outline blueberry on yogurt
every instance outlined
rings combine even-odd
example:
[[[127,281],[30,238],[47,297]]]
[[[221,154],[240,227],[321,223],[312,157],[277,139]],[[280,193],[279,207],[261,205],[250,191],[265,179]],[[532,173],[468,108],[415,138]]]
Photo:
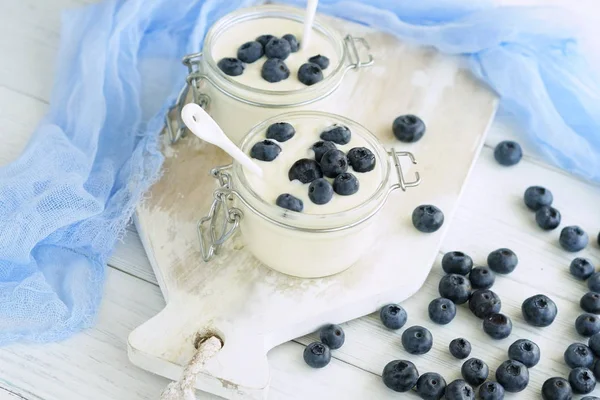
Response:
[[[327,69],[330,63],[329,59],[325,56],[319,54],[308,59],[309,62],[312,63],[316,64],[323,70]]]
[[[337,149],[335,143],[334,143],[330,141],[317,141],[312,147],[313,152],[314,150],[315,155],[315,159],[317,162],[321,162],[321,160],[324,154],[328,152],[329,150],[333,150]]]
[[[274,59],[285,60],[289,56],[291,52],[291,48],[290,44],[287,40],[278,38],[271,38],[264,47],[264,53],[268,59]]]
[[[291,124],[284,122],[279,122],[273,124],[269,126],[266,133],[266,137],[277,141],[281,143],[285,142],[294,137],[296,132],[294,128]]]
[[[313,182],[315,180],[323,177],[323,173],[319,164],[315,160],[307,159],[300,159],[293,164],[288,173],[288,177],[290,181],[297,180],[304,184]]]
[[[345,126],[336,124],[328,128],[320,134],[320,138],[325,141],[330,141],[340,145],[345,145],[349,143],[351,139],[351,132],[349,128]]]
[[[578,226],[568,226],[562,229],[560,234],[559,241],[560,245],[567,251],[571,252],[575,252],[579,251],[583,249],[588,245],[589,239],[587,233],[582,229]]]
[[[436,231],[443,225],[444,219],[444,215],[442,211],[438,208],[432,205],[420,205],[413,211],[412,216],[412,221],[415,228],[420,231],[424,233],[432,233]]]
[[[322,178],[318,178],[310,183],[308,190],[308,194],[309,198],[312,202],[316,204],[321,205],[328,203],[332,198],[334,193],[332,185],[326,179]]]
[[[355,172],[363,173],[371,171],[375,168],[376,162],[376,158],[372,151],[364,147],[357,147],[352,149],[348,152],[347,156],[349,163]]]
[[[301,212],[303,211],[303,201],[290,194],[285,193],[278,196],[276,200],[276,205],[282,208],[287,209],[292,211]]]
[[[334,192],[340,195],[346,196],[354,194],[359,191],[359,182],[357,178],[353,174],[345,172],[340,174],[334,179],[333,186]]]
[[[323,80],[323,73],[321,69],[317,64],[311,63],[305,63],[299,68],[298,73],[298,80],[305,85],[310,86],[315,84]]]
[[[266,35],[262,35],[256,38],[255,41],[259,42],[263,47],[266,46],[266,45],[270,40],[275,38],[275,36],[268,34],[264,34]]]
[[[513,141],[504,141],[499,143],[496,147],[494,151],[494,157],[498,163],[504,166],[512,166],[516,164],[521,160],[523,153],[520,145]]]
[[[242,61],[236,58],[223,58],[216,64],[226,75],[233,76],[237,76],[241,75],[244,71],[245,67]]]
[[[259,59],[264,55],[264,51],[263,47],[259,42],[255,41],[251,41],[243,44],[244,45],[240,46],[237,52],[237,58],[241,61],[245,63],[253,63]]]
[[[286,65],[282,60],[274,58],[266,60],[263,66],[261,72],[261,76],[267,81],[273,83],[279,82],[288,78],[290,74],[289,68]]]
[[[299,43],[295,35],[291,34],[286,34],[282,36],[282,39],[287,40],[290,45],[291,52],[293,53],[298,51],[300,47]]]
[[[403,142],[410,143],[420,140],[424,134],[426,129],[424,122],[418,117],[414,115],[408,114],[397,117],[394,121],[392,127],[393,133],[397,139]]]
[[[327,152],[323,155],[320,161],[320,165],[324,175],[330,178],[334,178],[343,173],[347,171],[348,167],[348,161],[345,154],[340,150],[335,149]]]
[[[270,140],[265,140],[256,143],[252,148],[250,154],[251,157],[260,160],[269,162],[274,160],[281,152],[280,146],[276,143]]]

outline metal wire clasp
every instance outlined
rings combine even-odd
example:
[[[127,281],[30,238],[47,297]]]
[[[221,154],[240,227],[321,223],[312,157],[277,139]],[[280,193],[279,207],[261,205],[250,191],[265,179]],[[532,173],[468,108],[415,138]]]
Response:
[[[405,191],[410,187],[414,187],[418,186],[421,182],[421,178],[419,172],[415,170],[415,179],[407,182],[404,176],[400,160],[400,157],[405,156],[409,158],[412,163],[416,165],[417,162],[413,154],[409,152],[399,152],[392,148],[388,153],[393,159],[394,165],[395,166],[399,182],[391,187],[392,191],[399,188]]]
[[[214,193],[214,198],[208,215],[198,221],[197,228],[197,232],[201,251],[202,259],[206,262],[212,260],[217,253],[219,249],[235,232],[239,226],[243,214],[241,210],[231,205],[236,194],[232,187],[231,180],[231,176],[227,171],[232,165],[215,168],[211,171],[211,175],[219,181],[219,187]]]
[[[344,38],[345,45],[348,51],[350,63],[347,68],[347,70],[352,69],[356,69],[370,66],[374,64],[374,59],[373,55],[369,53],[366,60],[361,60],[360,54],[356,43],[363,45],[367,50],[370,50],[370,46],[368,42],[365,38],[359,37],[355,37],[349,34]]]

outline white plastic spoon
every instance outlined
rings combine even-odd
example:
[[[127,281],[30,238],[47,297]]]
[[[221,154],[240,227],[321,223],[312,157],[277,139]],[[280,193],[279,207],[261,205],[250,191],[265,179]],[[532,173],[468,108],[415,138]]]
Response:
[[[310,37],[315,16],[318,3],[318,0],[307,0],[307,4],[304,25],[303,36],[300,42],[300,47],[305,48],[309,45]]]
[[[198,137],[221,148],[247,169],[261,177],[263,176],[263,172],[260,166],[258,165],[235,145],[224,133],[218,125],[201,107],[194,103],[189,103],[184,106],[181,114],[182,120],[192,133]]]

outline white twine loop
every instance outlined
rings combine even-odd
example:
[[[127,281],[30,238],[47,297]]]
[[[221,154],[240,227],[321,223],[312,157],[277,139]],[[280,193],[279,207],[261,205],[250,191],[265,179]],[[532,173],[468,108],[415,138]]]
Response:
[[[185,368],[182,376],[179,381],[171,382],[162,393],[160,399],[163,400],[196,400],[194,388],[197,376],[201,371],[204,366],[209,359],[215,356],[222,347],[222,342],[217,336],[212,336],[206,340],[198,342],[198,347],[196,352]]]

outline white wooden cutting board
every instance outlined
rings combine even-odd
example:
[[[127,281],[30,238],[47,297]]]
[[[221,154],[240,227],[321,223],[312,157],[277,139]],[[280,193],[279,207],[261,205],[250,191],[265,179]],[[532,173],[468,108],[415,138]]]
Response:
[[[325,323],[339,323],[371,313],[384,304],[402,301],[416,292],[427,277],[496,108],[497,98],[460,67],[460,60],[440,55],[431,49],[414,48],[392,37],[349,22],[331,20],[340,31],[366,37],[376,61],[373,67],[348,74],[340,89],[348,100],[337,111],[367,127],[387,146],[415,153],[423,182],[419,187],[392,194],[383,210],[384,216],[377,244],[355,266],[336,276],[320,279],[297,279],[275,272],[257,262],[244,248],[242,239],[238,236],[223,248],[219,257],[208,264],[202,262],[196,231],[196,222],[208,212],[215,184],[208,172],[213,167],[229,163],[228,156],[191,136],[173,146],[164,144],[164,176],[153,187],[147,201],[137,209],[137,227],[167,302],[163,311],[129,335],[129,354],[131,361],[142,368],[176,380],[194,353],[194,343],[197,333],[210,329],[219,333],[225,344],[218,356],[211,360],[197,381],[197,388],[229,398],[266,398],[269,382],[268,350],[280,344],[317,329]],[[394,118],[407,112],[422,116],[427,126],[427,134],[417,144],[402,144],[394,139],[390,129]],[[445,212],[446,224],[435,234],[422,234],[411,225],[411,212],[419,204],[434,204]]]

